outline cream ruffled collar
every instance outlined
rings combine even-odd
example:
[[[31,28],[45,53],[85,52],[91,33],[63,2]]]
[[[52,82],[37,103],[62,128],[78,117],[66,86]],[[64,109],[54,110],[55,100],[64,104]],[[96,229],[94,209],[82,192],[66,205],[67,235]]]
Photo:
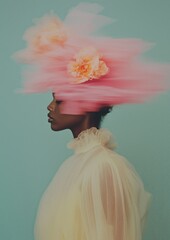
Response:
[[[72,139],[68,144],[68,148],[72,149],[77,153],[85,152],[98,145],[101,145],[105,147],[110,149],[114,149],[116,145],[115,144],[113,140],[112,135],[108,130],[104,129],[98,129],[94,127],[91,128],[86,130],[85,130],[80,133],[77,138]]]

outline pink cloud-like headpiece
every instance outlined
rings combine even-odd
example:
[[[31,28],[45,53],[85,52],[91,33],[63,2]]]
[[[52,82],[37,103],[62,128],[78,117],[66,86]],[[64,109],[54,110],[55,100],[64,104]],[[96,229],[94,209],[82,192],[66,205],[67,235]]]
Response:
[[[24,37],[27,43],[27,48],[16,53],[15,58],[22,62],[31,65],[24,74],[26,79],[23,91],[28,93],[50,91],[54,92],[57,99],[62,101],[61,108],[62,113],[71,114],[82,114],[86,112],[98,111],[101,107],[127,103],[140,103],[167,89],[167,80],[170,72],[168,64],[160,64],[145,60],[142,54],[150,48],[151,44],[140,39],[131,39],[125,38],[121,39],[101,36],[99,34],[95,37],[94,33],[99,30],[104,26],[111,23],[112,19],[106,17],[100,14],[102,7],[97,4],[82,3],[70,10],[64,21],[60,19],[52,13],[36,21],[34,26],[27,30]]]

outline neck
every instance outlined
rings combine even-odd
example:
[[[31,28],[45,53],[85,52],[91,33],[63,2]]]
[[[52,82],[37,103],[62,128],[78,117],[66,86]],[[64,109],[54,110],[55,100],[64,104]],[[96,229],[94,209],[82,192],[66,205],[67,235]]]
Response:
[[[83,124],[82,126],[78,126],[74,127],[71,129],[70,129],[72,132],[74,138],[77,138],[79,134],[83,131],[93,127],[95,127],[99,129],[99,125],[98,127],[97,124],[87,123],[89,124]]]
[[[84,114],[84,118],[78,123],[80,124],[77,124],[71,127],[70,129],[72,132],[74,138],[77,138],[79,134],[83,131],[93,127],[96,127],[98,130],[100,127],[100,123],[101,122],[97,121],[96,115],[94,115],[94,113],[89,112],[88,114],[87,112],[85,116]]]

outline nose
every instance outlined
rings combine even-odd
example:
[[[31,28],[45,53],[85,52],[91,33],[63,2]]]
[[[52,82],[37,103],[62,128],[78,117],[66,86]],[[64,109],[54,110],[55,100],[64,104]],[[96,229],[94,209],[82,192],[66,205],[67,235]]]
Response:
[[[54,100],[52,101],[51,101],[49,105],[48,104],[47,108],[49,111],[54,111],[54,106],[55,108],[54,104]]]

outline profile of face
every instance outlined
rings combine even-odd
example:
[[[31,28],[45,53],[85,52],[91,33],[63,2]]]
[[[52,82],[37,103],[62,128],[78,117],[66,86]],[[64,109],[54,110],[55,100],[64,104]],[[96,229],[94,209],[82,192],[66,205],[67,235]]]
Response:
[[[53,99],[50,103],[47,108],[49,112],[48,115],[48,121],[51,125],[51,129],[54,131],[58,131],[66,129],[71,129],[72,131],[75,127],[76,128],[82,124],[83,124],[86,115],[76,115],[64,114],[60,113],[60,105],[62,102],[56,99],[53,93]]]

